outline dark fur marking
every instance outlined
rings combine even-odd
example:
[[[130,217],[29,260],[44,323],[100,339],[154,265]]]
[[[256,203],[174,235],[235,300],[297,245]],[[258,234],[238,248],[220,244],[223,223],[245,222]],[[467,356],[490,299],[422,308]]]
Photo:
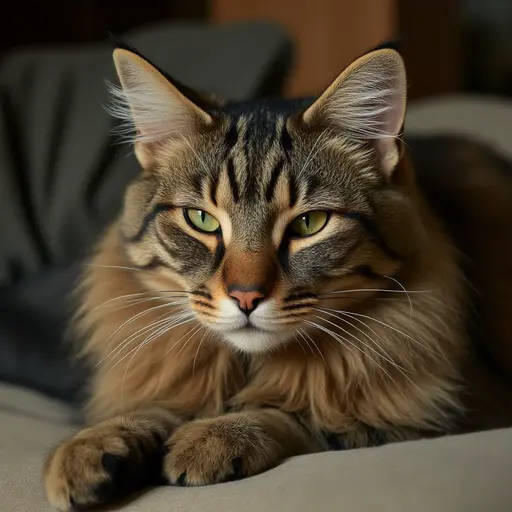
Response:
[[[166,239],[162,236],[161,235],[158,230],[156,230],[155,229],[156,237],[159,242],[165,249],[171,258],[178,259],[179,259],[179,255],[177,251],[168,244]]]
[[[202,306],[206,308],[215,310],[216,308],[212,305],[203,301],[197,300],[193,300],[192,302],[197,305],[198,305]]]
[[[212,299],[212,295],[207,292],[199,290],[195,290],[197,291],[191,291],[190,294],[194,295],[198,295],[206,298],[210,300]]]
[[[296,205],[298,198],[298,194],[299,192],[297,183],[296,179],[294,175],[290,174],[289,177],[289,204],[290,208],[294,207]]]
[[[290,295],[284,299],[284,302],[289,302],[293,300],[310,299],[316,299],[316,295],[311,293],[300,293],[298,294],[294,294]]]
[[[272,171],[269,183],[268,183],[265,195],[266,200],[269,202],[273,199],[275,188],[280,176],[283,169],[284,163],[283,159],[280,159]]]
[[[225,253],[225,247],[223,242],[221,238],[219,236],[219,238],[215,252],[214,256],[213,269],[215,271],[219,268]]]
[[[218,176],[212,176],[212,178],[210,184],[210,199],[212,203],[216,206],[218,205],[216,196],[217,192],[218,182]]]
[[[164,204],[157,204],[150,213],[146,215],[138,232],[134,236],[130,237],[124,237],[125,241],[132,243],[141,241],[149,227],[158,215],[163,212],[167,212],[173,208],[172,206]]]
[[[224,142],[224,159],[227,158],[231,150],[237,142],[238,138],[238,133],[236,121],[232,121],[231,125],[225,137]]]
[[[227,162],[227,171],[229,182],[233,197],[234,202],[237,203],[240,198],[239,191],[239,187],[236,178],[234,167],[234,163],[232,158],[229,158]]]
[[[285,311],[298,310],[296,309],[309,308],[314,307],[316,303],[312,302],[308,302],[310,303],[305,303],[290,305],[282,307],[281,309]]]
[[[290,152],[292,151],[293,147],[293,143],[290,135],[287,129],[286,122],[285,120],[281,133],[281,145],[287,159],[288,161],[290,158]]]

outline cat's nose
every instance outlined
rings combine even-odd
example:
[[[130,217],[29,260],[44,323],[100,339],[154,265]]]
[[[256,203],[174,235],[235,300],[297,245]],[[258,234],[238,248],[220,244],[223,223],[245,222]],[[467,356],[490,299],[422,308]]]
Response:
[[[248,315],[256,308],[258,304],[264,297],[264,293],[260,290],[256,289],[252,289],[231,287],[228,291],[229,296],[233,298],[237,302],[240,309],[247,315]]]

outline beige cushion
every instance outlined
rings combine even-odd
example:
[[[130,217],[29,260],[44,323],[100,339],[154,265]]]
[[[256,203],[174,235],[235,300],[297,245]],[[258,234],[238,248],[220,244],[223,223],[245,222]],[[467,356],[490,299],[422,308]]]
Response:
[[[333,511],[354,512],[484,512],[510,512],[512,508],[512,487],[510,480],[512,465],[512,429],[446,438],[436,440],[397,444],[379,448],[321,454],[294,458],[273,470],[258,476],[237,482],[199,488],[183,488],[163,487],[147,491],[124,505],[121,510],[128,512],[259,512],[270,511],[289,512]],[[66,408],[41,396],[5,385],[0,385],[0,512],[41,512],[49,509],[44,500],[40,477],[44,455],[51,447],[74,431],[69,423],[71,416]]]
[[[454,134],[474,137],[489,144],[506,157],[512,158],[512,100],[503,98],[466,95],[458,95],[415,101],[410,103],[406,120],[406,133],[413,134]]]

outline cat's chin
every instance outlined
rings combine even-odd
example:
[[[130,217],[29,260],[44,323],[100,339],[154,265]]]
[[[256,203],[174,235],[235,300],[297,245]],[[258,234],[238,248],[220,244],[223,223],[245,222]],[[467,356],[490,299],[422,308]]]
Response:
[[[252,327],[247,327],[227,332],[222,332],[222,337],[228,342],[240,350],[247,353],[261,353],[270,351],[290,340],[293,335],[289,332],[272,332],[266,331]]]

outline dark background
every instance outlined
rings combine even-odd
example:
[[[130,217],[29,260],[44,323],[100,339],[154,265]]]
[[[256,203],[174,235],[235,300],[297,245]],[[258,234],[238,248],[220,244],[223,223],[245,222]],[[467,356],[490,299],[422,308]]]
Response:
[[[357,0],[243,0],[153,0],[142,2],[89,0],[63,3],[54,1],[38,2],[10,2],[0,18],[0,55],[15,47],[43,43],[58,43],[104,41],[108,31],[118,34],[130,29],[156,21],[180,21],[218,24],[249,19],[262,19],[276,21],[286,27],[295,41],[295,65],[285,90],[286,95],[311,94],[320,90],[353,58],[385,40],[400,38],[408,67],[411,97],[423,97],[462,91],[512,95],[512,0]]]

